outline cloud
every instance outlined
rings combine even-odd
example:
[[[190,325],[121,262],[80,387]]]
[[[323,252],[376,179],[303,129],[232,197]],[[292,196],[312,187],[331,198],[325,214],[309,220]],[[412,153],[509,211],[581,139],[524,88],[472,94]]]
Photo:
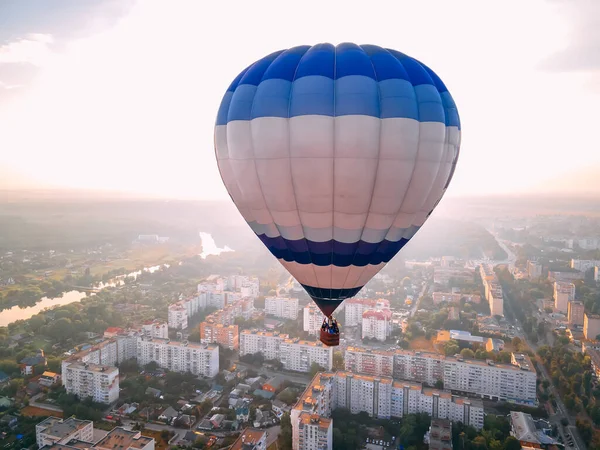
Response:
[[[52,54],[51,46],[54,41],[52,36],[48,34],[33,33],[35,34],[30,34],[25,37],[0,46],[0,64],[28,63],[37,66],[42,66]]]
[[[540,62],[539,69],[554,72],[600,71],[600,2],[596,0],[549,0],[550,4],[555,8],[557,13],[569,22],[569,30],[566,36],[564,47]]]
[[[0,88],[6,90],[18,89],[19,88],[24,86],[20,84],[16,84],[16,85],[6,83],[1,80],[0,81]]]

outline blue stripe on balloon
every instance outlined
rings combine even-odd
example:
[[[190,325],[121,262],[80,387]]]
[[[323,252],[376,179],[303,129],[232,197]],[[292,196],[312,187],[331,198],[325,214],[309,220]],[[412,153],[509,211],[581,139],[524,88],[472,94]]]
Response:
[[[379,82],[379,86],[381,106],[381,118],[394,118],[398,117],[418,120],[419,116],[419,109],[414,87],[408,81],[401,79],[388,79]]]
[[[319,115],[334,116],[334,81],[330,78],[323,76],[308,76],[294,81],[291,92],[289,116],[292,117],[304,115]]]
[[[380,116],[378,84],[375,80],[366,76],[350,75],[338,79],[335,84],[335,116],[356,115],[366,115],[376,117]]]
[[[349,76],[355,76],[357,75],[371,78],[375,81],[377,78],[373,66],[369,57],[358,45],[350,43],[343,43],[337,46],[335,56],[335,71],[334,75],[336,80]]]
[[[458,110],[454,101],[450,93],[447,91],[441,93],[442,102],[444,106],[446,117],[446,126],[454,126],[460,128],[460,120]]]
[[[342,300],[353,297],[361,290],[363,286],[359,287],[352,288],[346,289],[334,289],[315,287],[307,285],[302,284],[302,287],[306,290],[309,295],[315,299],[320,299],[325,301],[330,300]]]
[[[319,44],[312,47],[305,53],[298,66],[295,77],[296,80],[308,76],[313,76],[315,75],[327,77],[333,80],[334,76],[335,48],[332,44]]]
[[[288,117],[290,92],[292,83],[282,79],[269,79],[260,83],[255,94],[251,114],[251,118],[264,117]]]
[[[224,96],[217,118],[217,125],[223,125],[232,120],[249,120],[259,117],[293,117],[301,115],[315,115],[338,116],[358,114],[382,118],[410,118],[424,122],[433,121],[460,128],[460,120],[454,103],[443,82],[432,70],[418,61],[400,52],[371,45],[358,46],[354,44],[345,43],[335,47],[330,44],[297,47],[273,53],[258,61],[238,75],[228,90],[240,95]],[[264,86],[257,91],[252,89],[256,86]],[[287,83],[292,83],[289,89]]]
[[[372,243],[361,241],[354,243],[343,243],[332,240],[324,242],[315,242],[304,239],[298,240],[287,240],[280,236],[271,238],[262,233],[259,237],[263,243],[276,258],[291,262],[296,262],[300,264],[314,264],[320,266],[334,265],[339,267],[375,265],[389,262],[395,255],[409,240],[403,238],[398,241],[393,242],[385,240],[379,243]]]
[[[273,79],[278,79],[290,82],[294,81],[295,74],[301,59],[304,55],[311,47],[309,46],[297,46],[289,49],[280,54],[270,65],[265,72],[263,76],[262,81]]]
[[[226,91],[221,103],[217,114],[217,118],[216,125],[227,125],[227,118],[230,107],[231,100],[233,96],[234,92],[232,91]]]
[[[238,86],[238,87],[233,94],[231,100],[227,118],[227,123],[236,120],[250,120],[255,94],[258,87],[251,85],[246,84]]]

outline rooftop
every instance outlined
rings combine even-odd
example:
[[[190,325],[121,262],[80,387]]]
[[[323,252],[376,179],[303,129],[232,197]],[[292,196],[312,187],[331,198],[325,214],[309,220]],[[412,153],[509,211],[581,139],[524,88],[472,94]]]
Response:
[[[100,365],[84,363],[75,362],[71,363],[67,366],[67,369],[84,370],[92,372],[99,373],[112,374],[116,372],[118,373],[118,367]]]
[[[121,450],[133,448],[134,449],[141,449],[153,441],[153,439],[142,435],[139,431],[131,431],[118,427],[112,430],[100,441],[96,445],[97,448],[112,450]]]
[[[246,428],[241,434],[238,438],[233,444],[230,448],[230,450],[251,450],[255,448],[255,446],[261,439],[266,438],[266,431],[262,430],[257,430]]]
[[[308,412],[304,412],[300,414],[299,419],[301,425],[318,425],[322,429],[327,430],[331,426],[332,420],[324,417],[317,414],[312,414]]]
[[[62,439],[71,435],[77,431],[93,423],[92,421],[76,419],[72,417],[64,420],[56,417],[50,417],[41,422],[38,426],[46,426],[44,433],[50,436],[58,437]]]
[[[204,344],[192,342],[184,341],[177,341],[168,339],[156,338],[142,338],[143,341],[161,345],[166,345],[180,347],[184,347],[198,349],[203,349],[214,350],[218,346],[213,344]]]

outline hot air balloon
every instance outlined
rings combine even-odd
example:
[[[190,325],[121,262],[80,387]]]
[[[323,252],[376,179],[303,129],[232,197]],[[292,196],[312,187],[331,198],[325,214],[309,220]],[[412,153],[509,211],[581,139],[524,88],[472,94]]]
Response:
[[[424,64],[398,51],[371,45],[344,43],[339,45],[323,44],[296,47],[271,53],[247,67],[233,81],[225,93],[217,115],[215,131],[215,150],[221,177],[234,203],[251,228],[269,250],[302,286],[327,318],[322,327],[321,340],[327,345],[339,344],[339,329],[331,314],[345,299],[355,296],[368,281],[381,270],[416,233],[442,198],[454,173],[460,146],[460,122],[456,105],[442,80]]]

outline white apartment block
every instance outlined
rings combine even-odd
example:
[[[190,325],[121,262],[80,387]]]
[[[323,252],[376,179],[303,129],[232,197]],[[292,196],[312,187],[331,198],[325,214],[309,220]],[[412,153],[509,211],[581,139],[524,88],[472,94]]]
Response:
[[[345,364],[346,370],[373,376],[390,376],[391,372],[395,379],[411,380],[433,386],[439,381],[442,381],[445,389],[493,399],[499,399],[522,404],[536,404],[536,371],[528,356],[513,353],[511,364],[502,364],[458,357],[448,357],[435,353],[403,350],[383,351],[350,347],[345,351]],[[389,368],[393,361],[393,369]]]
[[[186,307],[184,306],[182,302],[178,302],[173,304],[168,307],[168,324],[169,328],[180,330],[186,329],[188,326],[188,316]]]
[[[571,259],[570,264],[570,268],[583,272],[586,272],[594,267],[600,267],[600,260],[587,260]]]
[[[166,322],[156,321],[151,321],[153,322],[142,324],[142,332],[145,337],[153,338],[168,339],[169,335],[168,334],[168,325]]]
[[[298,298],[292,298],[267,297],[265,300],[265,314],[281,318],[295,320],[298,318]]]
[[[322,324],[325,319],[325,315],[314,304],[310,303],[309,305],[304,307],[303,312],[303,330],[314,336],[318,336],[320,332]]]
[[[266,360],[275,360],[279,358],[280,352],[280,345],[288,336],[277,332],[256,331],[245,330],[240,333],[240,356],[251,354],[261,353]]]
[[[279,360],[283,365],[284,369],[302,372],[309,372],[312,363],[316,363],[327,370],[331,370],[333,363],[333,348],[325,346],[320,342],[298,340],[298,338],[290,339],[288,335],[270,332],[250,330],[243,330],[240,335],[240,356],[248,354],[262,353],[265,359],[270,360]]]
[[[62,373],[62,381],[67,393],[76,395],[81,399],[90,398],[94,401],[100,403],[109,404],[118,400],[119,394],[119,368],[92,364],[75,362],[67,365]]]
[[[322,416],[316,415],[306,412],[300,412],[298,419],[298,427],[297,448],[299,450],[332,450],[333,446],[333,420]]]
[[[575,284],[568,282],[564,282],[554,281],[554,292],[555,310],[564,313],[568,313],[568,302],[574,301],[575,295]]]
[[[300,372],[310,372],[311,366],[314,362],[326,370],[331,370],[333,362],[333,348],[325,346],[319,341],[303,341],[295,338],[293,339],[285,339],[280,345],[280,349],[279,360],[285,369]]]
[[[345,352],[345,370],[349,372],[374,376],[385,376],[392,377],[394,370],[394,352],[390,351],[382,351],[369,349],[365,349],[353,347],[348,347]]]
[[[391,335],[392,328],[391,323],[392,314],[390,310],[382,310],[378,311],[374,310],[367,310],[363,312],[362,319],[362,337],[363,339],[367,338],[376,339],[383,342]]]
[[[217,345],[202,344],[174,341],[170,341],[167,339],[149,339],[140,337],[138,340],[137,355],[137,361],[140,366],[144,366],[154,360],[160,368],[182,373],[189,372],[195,375],[201,375],[205,377],[213,377],[217,375],[219,371],[219,349]]]
[[[389,301],[384,299],[375,300],[373,299],[355,299],[349,299],[344,302],[345,320],[345,326],[357,326],[362,325],[362,319],[364,311],[369,310],[389,310],[390,306]]]
[[[80,420],[73,417],[63,419],[51,416],[36,425],[36,441],[39,449],[45,446],[50,446],[54,444],[66,444],[73,440],[77,440],[87,442],[93,442],[94,429],[93,422],[88,420]]]
[[[483,398],[497,399],[510,402],[534,405],[536,401],[536,384],[537,376],[533,365],[527,356],[513,353],[512,364],[498,364],[491,361],[469,360],[459,357],[446,357],[444,363],[444,388],[449,390],[479,395]]]
[[[453,421],[459,421],[472,426],[479,430],[484,426],[484,410],[481,400],[454,396],[450,392],[436,389],[424,388],[419,384],[385,377],[373,377],[343,372],[317,374],[295,405],[290,414],[293,436],[293,450],[303,450],[303,429],[309,416],[315,425],[319,417],[325,419],[329,418],[332,411],[339,407],[346,408],[355,414],[365,412],[372,417],[388,419],[392,417],[400,418],[408,414],[419,413],[427,413],[433,418],[447,419]],[[331,441],[321,440],[319,448],[330,448]],[[326,433],[326,423],[321,432],[321,439]]]
[[[180,303],[185,307],[188,318],[193,316],[201,311],[207,307],[206,297],[204,296],[196,295],[183,300]]]
[[[528,261],[527,264],[527,268],[528,278],[531,279],[538,279],[542,276],[542,272],[543,266],[540,264],[536,262],[532,261]]]
[[[488,264],[480,264],[480,273],[484,289],[486,299],[490,308],[490,315],[504,316],[503,311],[503,291],[492,266]]]

